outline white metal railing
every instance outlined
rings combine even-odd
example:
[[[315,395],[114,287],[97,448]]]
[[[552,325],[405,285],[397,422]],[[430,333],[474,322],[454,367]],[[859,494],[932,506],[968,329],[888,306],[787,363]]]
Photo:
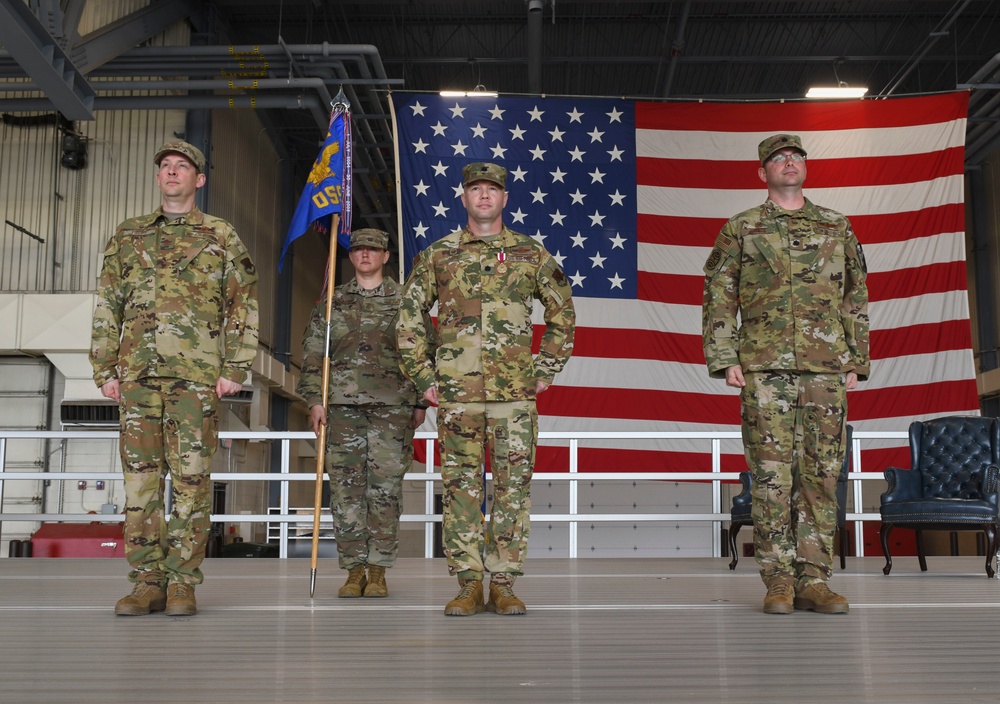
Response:
[[[721,524],[729,519],[730,512],[722,509],[722,481],[738,479],[738,473],[721,471],[722,440],[741,439],[741,433],[730,431],[682,432],[540,432],[540,439],[567,440],[569,448],[568,472],[535,472],[532,481],[567,482],[569,495],[568,512],[563,514],[531,514],[531,521],[565,522],[569,523],[569,557],[577,558],[577,527],[579,522],[712,522],[713,556],[720,557],[722,549]],[[712,488],[711,513],[670,513],[636,514],[579,513],[577,483],[581,481],[708,481]],[[711,470],[706,472],[578,472],[580,440],[705,440],[711,460]],[[261,514],[212,514],[212,522],[276,524],[280,558],[288,557],[289,525],[303,523],[302,512],[290,513],[289,488],[292,481],[316,482],[314,472],[290,472],[290,441],[315,439],[312,432],[220,432],[220,439],[280,442],[280,462],[276,472],[212,472],[211,479],[215,481],[280,481],[279,506]],[[0,508],[6,481],[37,481],[122,480],[121,472],[6,472],[7,442],[22,439],[70,440],[75,439],[118,439],[118,431],[84,430],[58,431],[0,430]],[[425,462],[422,470],[405,474],[404,481],[425,481],[424,514],[402,514],[401,522],[424,523],[424,557],[434,555],[434,524],[442,520],[434,511],[435,483],[441,482],[441,474],[434,471],[434,448],[436,433],[418,432],[415,439],[425,442]],[[907,440],[907,431],[855,431],[853,435],[853,468],[848,477],[853,486],[853,506],[862,506],[862,481],[884,480],[881,472],[863,472],[860,449],[864,440]],[[35,513],[7,513],[0,511],[0,528],[4,521],[48,522],[52,521],[87,522],[95,520],[95,514]],[[854,535],[856,556],[864,556],[864,540],[861,526],[865,521],[880,520],[879,513],[854,512],[847,515],[847,521],[860,523]],[[122,521],[124,516],[100,514],[100,521]],[[321,528],[331,527],[328,514],[321,517]]]

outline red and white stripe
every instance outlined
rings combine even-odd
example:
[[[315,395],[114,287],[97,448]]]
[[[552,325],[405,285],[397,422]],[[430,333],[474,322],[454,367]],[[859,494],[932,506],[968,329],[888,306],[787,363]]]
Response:
[[[979,409],[972,352],[965,260],[963,169],[967,93],[835,103],[729,104],[636,104],[639,301],[577,298],[578,324],[574,357],[539,402],[542,430],[564,431],[639,430],[686,431],[739,430],[739,403],[736,391],[708,377],[701,346],[702,268],[721,226],[735,213],[762,203],[767,193],[757,174],[756,146],[764,137],[781,132],[799,134],[809,155],[805,193],[814,203],[847,214],[865,251],[869,273],[872,369],[870,379],[849,395],[849,422],[858,430],[905,430],[912,420],[951,414],[977,414]],[[600,441],[581,442],[580,471],[692,471],[709,469],[706,441]],[[889,462],[908,462],[897,441],[873,444],[863,457],[865,470],[879,471]],[[566,467],[566,442],[552,441],[539,449],[538,470],[557,471]],[[738,441],[724,443],[723,470],[736,471],[745,467]]]

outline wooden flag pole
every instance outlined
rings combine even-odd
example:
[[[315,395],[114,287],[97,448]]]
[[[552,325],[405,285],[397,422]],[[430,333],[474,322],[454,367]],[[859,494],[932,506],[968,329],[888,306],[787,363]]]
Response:
[[[328,415],[330,360],[330,343],[332,306],[335,290],[337,241],[340,222],[340,213],[333,213],[330,230],[329,257],[327,267],[326,303],[325,312],[326,330],[321,380],[322,386],[322,402],[324,423],[319,426],[314,502],[314,512],[312,538],[310,583],[310,599],[314,596],[316,583],[323,481],[325,466],[327,427],[326,420]]]

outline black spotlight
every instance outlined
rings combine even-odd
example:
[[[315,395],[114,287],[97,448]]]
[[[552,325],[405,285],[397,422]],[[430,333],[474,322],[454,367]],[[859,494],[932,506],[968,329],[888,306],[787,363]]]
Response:
[[[62,146],[61,165],[72,170],[79,170],[85,168],[87,161],[87,147],[86,142],[83,137],[75,133],[65,132],[62,138]]]

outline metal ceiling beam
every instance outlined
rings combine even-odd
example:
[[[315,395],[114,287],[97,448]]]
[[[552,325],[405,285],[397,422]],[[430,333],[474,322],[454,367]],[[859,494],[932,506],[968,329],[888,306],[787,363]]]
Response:
[[[678,62],[682,55],[685,43],[685,34],[686,26],[690,11],[691,4],[691,0],[687,0],[684,5],[679,19],[675,37],[671,46],[671,59],[668,66],[667,74],[661,94],[661,97],[666,98],[670,97],[674,76]]]
[[[830,64],[834,62],[845,63],[902,63],[910,61],[911,57],[903,55],[854,55],[850,56],[836,55],[790,55],[786,56],[762,55],[713,55],[707,56],[683,55],[677,57],[678,63],[685,64],[795,64],[810,63]],[[647,65],[659,63],[662,59],[660,55],[620,56],[602,56],[593,54],[584,56],[550,56],[542,60],[544,65],[561,65],[567,63],[594,65]],[[470,57],[441,57],[429,56],[385,57],[381,60],[386,65],[422,65],[469,64]],[[526,64],[527,59],[515,56],[505,57],[477,57],[470,59],[479,64],[497,66]],[[956,61],[973,61],[981,58],[974,55],[924,57],[923,63],[942,63],[951,64]]]
[[[528,92],[532,94],[540,94],[542,90],[541,85],[542,63],[542,25],[544,4],[543,0],[527,0],[527,48]]]
[[[33,12],[47,33],[61,46],[65,48],[67,44],[65,36],[63,14],[58,0],[36,0],[29,4],[35,8]]]
[[[79,24],[86,5],[86,0],[66,0],[65,7],[62,12],[62,32],[67,41],[70,46],[76,43],[79,39]]]
[[[22,0],[0,3],[0,41],[24,72],[35,80],[43,89],[48,98],[46,110],[57,110],[70,120],[92,120],[94,95],[84,76]]]
[[[988,94],[986,91],[992,89],[988,84],[1000,75],[1000,53],[997,53],[990,59],[964,84],[958,84],[957,89],[975,89],[969,100],[969,112],[970,116],[979,111],[979,104],[983,102]]]
[[[95,97],[94,110],[121,110],[212,109],[239,108],[262,109],[268,108],[318,110],[320,115],[326,107],[315,94],[297,95],[265,95],[256,96],[238,95],[169,95],[121,96]],[[46,98],[12,98],[0,100],[0,112],[30,112],[51,110],[51,105]]]
[[[923,47],[915,57],[898,73],[898,77],[879,94],[880,97],[887,97],[891,95],[902,85],[904,81],[918,66],[927,55],[936,42],[942,37],[949,35],[949,29],[972,0],[958,0],[950,16],[944,18],[925,39]]]
[[[83,74],[88,74],[98,67],[164,31],[172,25],[188,17],[199,9],[200,4],[192,0],[161,0],[124,17],[82,37],[72,49],[70,56]]]

